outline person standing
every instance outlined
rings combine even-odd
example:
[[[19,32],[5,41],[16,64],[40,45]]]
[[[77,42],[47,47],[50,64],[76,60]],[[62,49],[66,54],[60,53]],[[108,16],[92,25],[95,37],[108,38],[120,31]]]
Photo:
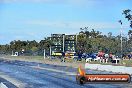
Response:
[[[82,60],[82,55],[81,50],[78,54],[78,59],[79,61]]]
[[[113,56],[111,52],[109,55],[109,61],[112,62]]]
[[[105,61],[107,64],[109,57],[109,55],[107,54],[103,55],[105,56]]]
[[[65,52],[62,52],[62,58],[61,62],[65,62]]]
[[[131,54],[128,54],[129,61],[131,58]]]

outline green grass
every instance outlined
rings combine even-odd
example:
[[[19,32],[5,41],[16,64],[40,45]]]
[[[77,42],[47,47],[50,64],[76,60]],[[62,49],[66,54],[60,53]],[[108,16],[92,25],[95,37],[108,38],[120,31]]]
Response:
[[[132,60],[121,60],[120,63],[121,64],[128,67],[132,67]]]

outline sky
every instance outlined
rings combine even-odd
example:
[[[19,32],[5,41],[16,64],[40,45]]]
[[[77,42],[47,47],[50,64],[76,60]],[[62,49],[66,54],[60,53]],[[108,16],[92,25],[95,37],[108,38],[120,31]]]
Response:
[[[61,34],[59,33],[71,34],[75,34],[79,32],[81,27],[83,28],[88,26],[88,30],[91,31],[91,29],[94,29],[102,32],[102,34],[106,34],[111,31],[113,35],[118,35],[120,32],[121,26],[118,22],[118,20],[122,20],[123,24],[122,27],[124,35],[125,37],[127,34],[128,30],[130,30],[129,23],[124,17],[125,16],[121,14],[124,9],[131,9],[132,11],[132,0],[0,0],[0,44],[9,44],[11,41],[16,40],[34,40],[38,41],[38,42],[46,37],[50,36],[52,34],[56,33]]]

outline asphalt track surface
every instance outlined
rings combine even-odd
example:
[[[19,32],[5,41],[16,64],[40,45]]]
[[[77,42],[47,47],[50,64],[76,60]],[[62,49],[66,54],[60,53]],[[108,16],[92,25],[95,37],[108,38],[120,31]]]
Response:
[[[0,72],[2,72],[7,75],[20,81],[25,84],[25,87],[23,88],[132,88],[131,84],[92,84],[78,85],[76,82],[76,80],[75,75],[71,74],[67,74],[67,72],[72,73],[76,73],[76,71],[77,69],[75,68],[63,66],[59,66],[55,65],[45,64],[33,62],[17,61],[18,60],[12,61],[7,61],[0,59]],[[95,71],[91,70],[87,70],[88,73],[98,74],[102,74],[111,73],[109,72]],[[8,85],[9,88],[17,88],[13,86],[12,87],[13,83],[11,86],[10,82],[7,82],[6,83]],[[34,67],[38,67],[38,63],[40,68],[41,67],[43,69],[36,68]],[[1,79],[0,81],[2,81]]]

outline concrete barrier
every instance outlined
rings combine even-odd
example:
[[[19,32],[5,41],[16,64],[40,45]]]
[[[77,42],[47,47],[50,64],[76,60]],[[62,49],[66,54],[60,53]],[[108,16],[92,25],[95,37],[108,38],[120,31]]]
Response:
[[[0,88],[8,88],[5,84],[1,82],[0,84]]]
[[[96,64],[92,64],[86,63],[85,65],[85,69],[90,69],[103,71],[107,71],[121,73],[126,73],[132,75],[132,67],[118,66],[106,65]]]
[[[100,64],[90,64],[86,63],[85,66],[85,68],[96,70],[100,67]]]

